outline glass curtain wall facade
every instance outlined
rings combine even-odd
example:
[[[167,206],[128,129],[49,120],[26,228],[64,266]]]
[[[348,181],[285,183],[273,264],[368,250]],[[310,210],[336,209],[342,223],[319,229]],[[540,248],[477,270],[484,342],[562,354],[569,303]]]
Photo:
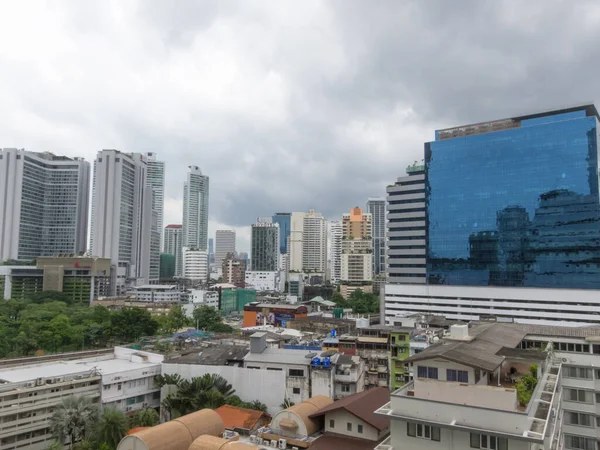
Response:
[[[598,179],[598,113],[592,105],[563,110],[437,131],[436,140],[425,144],[427,232],[427,283],[450,285],[600,289],[600,213]]]
[[[273,223],[279,224],[280,234],[280,254],[286,254],[288,250],[287,248],[288,240],[290,236],[291,218],[291,213],[276,213],[272,218]]]

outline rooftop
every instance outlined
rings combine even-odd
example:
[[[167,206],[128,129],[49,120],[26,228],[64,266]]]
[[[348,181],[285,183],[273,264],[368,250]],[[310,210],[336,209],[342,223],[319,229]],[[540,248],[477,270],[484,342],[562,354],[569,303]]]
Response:
[[[390,401],[390,391],[384,387],[376,387],[346,397],[322,408],[308,417],[312,419],[320,417],[329,412],[335,411],[343,409],[367,423],[380,431],[387,429],[389,426],[389,419],[375,415],[374,411]]]
[[[179,286],[175,285],[157,284],[153,284],[151,285],[144,285],[136,286],[135,289],[138,290],[177,290]]]
[[[231,430],[236,429],[244,429],[253,430],[261,418],[270,418],[270,415],[261,411],[249,409],[228,405],[224,405],[214,410],[222,419],[226,428]]]
[[[260,353],[249,353],[243,358],[247,362],[264,362],[286,364],[310,365],[312,359],[305,356],[310,352],[299,350],[273,348],[266,348]]]
[[[224,345],[216,345],[203,348],[197,350],[180,356],[171,358],[164,362],[168,363],[181,364],[194,364],[205,365],[222,366],[229,365],[229,362],[243,361],[245,356],[249,351],[246,346]]]
[[[330,450],[334,449],[355,450],[373,450],[374,446],[378,444],[378,442],[365,439],[349,437],[344,435],[341,435],[336,433],[326,432],[313,443],[310,448],[312,450]]]

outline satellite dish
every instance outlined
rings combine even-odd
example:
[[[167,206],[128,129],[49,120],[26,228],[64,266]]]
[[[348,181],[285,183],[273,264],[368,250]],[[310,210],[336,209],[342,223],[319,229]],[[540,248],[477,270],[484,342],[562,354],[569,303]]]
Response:
[[[312,352],[305,355],[305,358],[307,358],[311,359],[316,356],[317,356],[317,353]]]

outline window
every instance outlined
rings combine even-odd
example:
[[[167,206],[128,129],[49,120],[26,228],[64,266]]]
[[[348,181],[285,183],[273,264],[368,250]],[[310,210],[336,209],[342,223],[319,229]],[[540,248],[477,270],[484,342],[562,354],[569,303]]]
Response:
[[[494,436],[483,434],[474,433],[470,433],[470,448],[476,448],[492,450],[508,450],[508,443],[507,439],[502,438],[498,438]]]
[[[564,376],[569,378],[592,379],[592,370],[584,367],[578,367],[568,366],[564,368]]]
[[[577,436],[574,436],[565,434],[564,439],[565,447],[569,449],[582,450],[596,450],[596,444],[594,439]]]
[[[298,388],[294,387],[293,390],[293,394],[300,394],[300,388]]]
[[[407,435],[411,437],[416,437],[425,439],[429,439],[435,441],[440,441],[440,428],[427,425],[420,424],[409,422],[407,422]]]
[[[126,405],[129,406],[134,404],[135,402],[135,397],[131,397],[126,400]]]
[[[143,395],[141,395],[136,397],[136,403],[140,403],[144,402],[145,396]]]
[[[121,390],[122,389],[122,385],[123,384],[119,383],[117,385],[118,390]]]
[[[564,397],[567,401],[587,403],[592,403],[593,398],[592,397],[592,392],[584,390],[576,389],[570,389],[566,388],[565,391],[566,396]]]
[[[565,411],[565,423],[569,425],[581,426],[585,427],[589,427],[593,426],[592,420],[592,416],[587,414],[579,413],[577,412]]]
[[[304,377],[304,370],[302,369],[289,369],[289,376],[292,377]]]
[[[418,377],[421,378],[438,379],[438,368],[434,367],[418,366]]]
[[[346,393],[350,392],[350,385],[346,385],[344,384],[342,385],[341,386],[341,391]]]
[[[347,431],[350,431],[351,433],[352,429],[352,423],[348,422],[347,425]]]
[[[446,376],[447,381],[459,382],[464,383],[468,383],[468,371],[457,370],[451,369],[447,369],[447,378]]]
[[[108,390],[112,387],[109,385],[104,385],[103,388],[103,390]],[[52,392],[55,390],[50,391]]]
[[[162,394],[158,391],[153,393],[153,397],[151,397],[155,400],[160,399],[160,394]]]
[[[363,432],[363,426],[362,424],[358,424],[357,427],[357,432],[360,434],[364,433]]]
[[[268,366],[267,370],[276,371],[281,371],[284,369],[280,368],[269,368]]]
[[[331,428],[335,428],[335,421],[334,419],[330,419],[329,423],[329,427]]]

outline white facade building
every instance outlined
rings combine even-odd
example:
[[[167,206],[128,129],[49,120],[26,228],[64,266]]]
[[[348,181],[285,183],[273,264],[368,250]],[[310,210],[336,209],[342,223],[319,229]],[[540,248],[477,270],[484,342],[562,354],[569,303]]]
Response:
[[[146,183],[147,171],[147,162],[143,155],[136,153],[127,154],[116,150],[103,150],[98,153],[94,166],[91,231],[91,253],[95,256],[111,259],[111,263],[116,270],[113,296],[124,294],[127,283],[132,285],[148,283],[150,275],[152,230],[157,222],[152,220],[152,194]]]
[[[88,220],[88,207],[90,172],[90,164],[81,158],[70,158],[46,152],[42,153],[6,148],[0,150],[0,262],[8,259],[21,260],[32,260],[39,256],[53,256],[59,254],[79,254],[85,252],[87,247],[86,243]]]
[[[236,249],[236,232],[233,230],[217,230],[215,240],[215,263],[217,267],[221,267],[224,259],[228,253],[235,255]]]
[[[147,171],[147,183],[152,192],[152,207],[157,213],[157,228],[161,234],[161,246],[162,248],[163,236],[162,237],[163,230],[164,204],[165,165],[164,161],[158,161],[156,158],[156,153],[150,152],[146,153],[148,170]]]
[[[209,188],[209,177],[203,174],[198,166],[189,166],[190,171],[187,175],[187,179],[184,184],[183,234],[182,247],[197,248],[200,250],[207,250],[208,228]]]
[[[342,241],[341,268],[341,280],[351,282],[363,282],[372,280],[372,247],[371,240],[361,239],[354,239],[352,240],[346,239]]]
[[[183,273],[182,277],[188,279],[205,284],[208,280],[208,255],[207,251],[184,247],[182,250]]]
[[[182,301],[182,293],[176,285],[163,285],[154,284],[150,285],[144,285],[135,287],[135,293],[136,301],[147,302],[161,302],[176,303]]]
[[[311,209],[304,217],[303,222],[303,236],[302,271],[310,273],[321,273],[327,277],[327,222],[323,216]]]
[[[341,279],[341,257],[342,247],[341,249],[342,241],[342,226],[341,221],[329,221],[330,243],[330,254],[329,258],[330,270],[330,277],[332,284],[337,284]]]
[[[246,288],[253,289],[259,291],[283,291],[281,284],[281,272],[277,271],[245,271],[245,282]]]
[[[114,407],[128,413],[144,408],[157,408],[160,404],[160,390],[154,386],[154,376],[161,373],[161,363],[164,356],[125,348],[116,347],[111,355],[102,351],[82,352],[82,355],[97,354],[97,356],[80,359],[66,359],[61,355],[38,358],[23,358],[16,360],[5,360],[0,371],[0,449],[7,450],[25,449],[32,450],[44,450],[54,439],[49,430],[49,421],[55,408],[66,398],[73,395],[82,395],[99,401],[102,407]]]
[[[290,271],[302,272],[303,268],[303,246],[304,218],[307,213],[301,212],[292,212],[290,218],[290,233],[288,245],[288,266]]]

